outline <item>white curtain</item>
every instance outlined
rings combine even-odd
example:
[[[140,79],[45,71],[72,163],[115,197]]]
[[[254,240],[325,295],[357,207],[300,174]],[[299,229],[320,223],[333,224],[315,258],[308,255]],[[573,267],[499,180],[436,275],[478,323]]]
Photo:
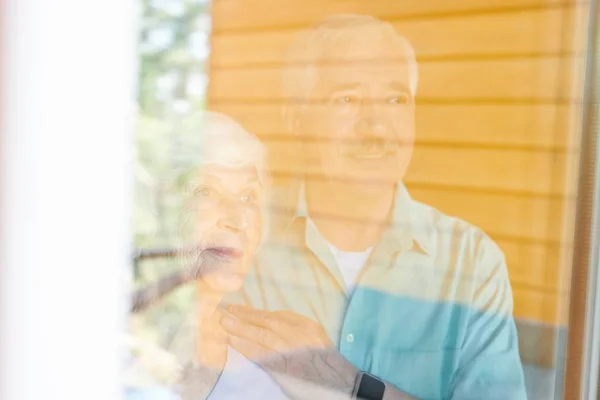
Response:
[[[126,315],[125,282],[130,246],[129,218],[132,145],[131,139],[136,66],[136,4],[129,0],[0,0],[0,241],[0,400],[42,400],[119,399],[121,395],[119,342]]]

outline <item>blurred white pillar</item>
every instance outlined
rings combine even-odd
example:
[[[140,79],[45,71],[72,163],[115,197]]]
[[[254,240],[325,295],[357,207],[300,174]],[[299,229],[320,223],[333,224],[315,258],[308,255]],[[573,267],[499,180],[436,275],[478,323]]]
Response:
[[[131,0],[0,0],[0,240],[0,400],[111,400],[120,398],[118,341],[125,319],[123,272],[127,267],[129,253],[130,161],[132,157],[131,120],[134,94],[136,26],[135,2]]]

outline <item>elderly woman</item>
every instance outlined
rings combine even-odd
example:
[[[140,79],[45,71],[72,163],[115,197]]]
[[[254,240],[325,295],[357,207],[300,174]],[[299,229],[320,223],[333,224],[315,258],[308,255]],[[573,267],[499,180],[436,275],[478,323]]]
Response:
[[[177,183],[183,190],[180,231],[178,237],[181,264],[186,278],[197,281],[198,299],[194,313],[186,318],[185,324],[179,330],[168,351],[176,357],[180,373],[179,382],[174,389],[184,400],[206,398],[215,386],[227,361],[227,335],[220,325],[222,311],[219,304],[225,294],[237,291],[242,285],[262,238],[263,230],[262,198],[267,182],[265,172],[265,153],[260,141],[227,116],[212,112],[206,112],[184,123],[184,129],[192,129],[197,136],[178,152],[179,168]]]

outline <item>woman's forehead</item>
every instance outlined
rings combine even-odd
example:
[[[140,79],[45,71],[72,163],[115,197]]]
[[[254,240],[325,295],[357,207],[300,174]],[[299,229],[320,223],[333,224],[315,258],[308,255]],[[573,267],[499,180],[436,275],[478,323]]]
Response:
[[[255,167],[233,167],[213,165],[204,166],[200,171],[199,178],[205,181],[214,181],[215,183],[228,184],[226,183],[235,184],[241,184],[260,183],[258,173]]]

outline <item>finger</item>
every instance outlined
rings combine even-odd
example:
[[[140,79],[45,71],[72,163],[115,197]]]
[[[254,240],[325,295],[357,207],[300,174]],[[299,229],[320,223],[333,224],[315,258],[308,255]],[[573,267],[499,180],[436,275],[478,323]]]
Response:
[[[271,312],[255,309],[251,307],[234,305],[228,306],[227,311],[232,315],[241,320],[251,324],[269,329],[279,333],[285,333],[284,337],[296,331],[295,327],[301,325],[305,317],[295,313],[287,311],[275,311]]]
[[[286,323],[290,326],[294,326],[299,325],[307,321],[313,322],[315,321],[310,320],[304,316],[293,312],[284,310],[272,311],[272,312],[260,310],[251,307],[240,305],[233,305],[228,306],[228,310],[238,317],[249,321],[253,320],[253,323],[272,327],[273,324],[279,324]]]
[[[241,320],[250,324],[275,330],[279,329],[278,322],[283,320],[282,318],[278,318],[271,312],[256,309],[251,307],[238,305],[231,305],[226,308],[232,315]]]
[[[248,359],[260,365],[265,363],[269,360],[273,359],[274,357],[278,357],[277,353],[271,349],[262,345],[242,337],[236,336],[230,336],[230,346],[237,351],[243,355]]]
[[[221,320],[221,324],[226,331],[231,335],[247,339],[255,343],[273,350],[279,350],[287,348],[284,340],[270,329],[250,324],[230,316],[226,316]]]

